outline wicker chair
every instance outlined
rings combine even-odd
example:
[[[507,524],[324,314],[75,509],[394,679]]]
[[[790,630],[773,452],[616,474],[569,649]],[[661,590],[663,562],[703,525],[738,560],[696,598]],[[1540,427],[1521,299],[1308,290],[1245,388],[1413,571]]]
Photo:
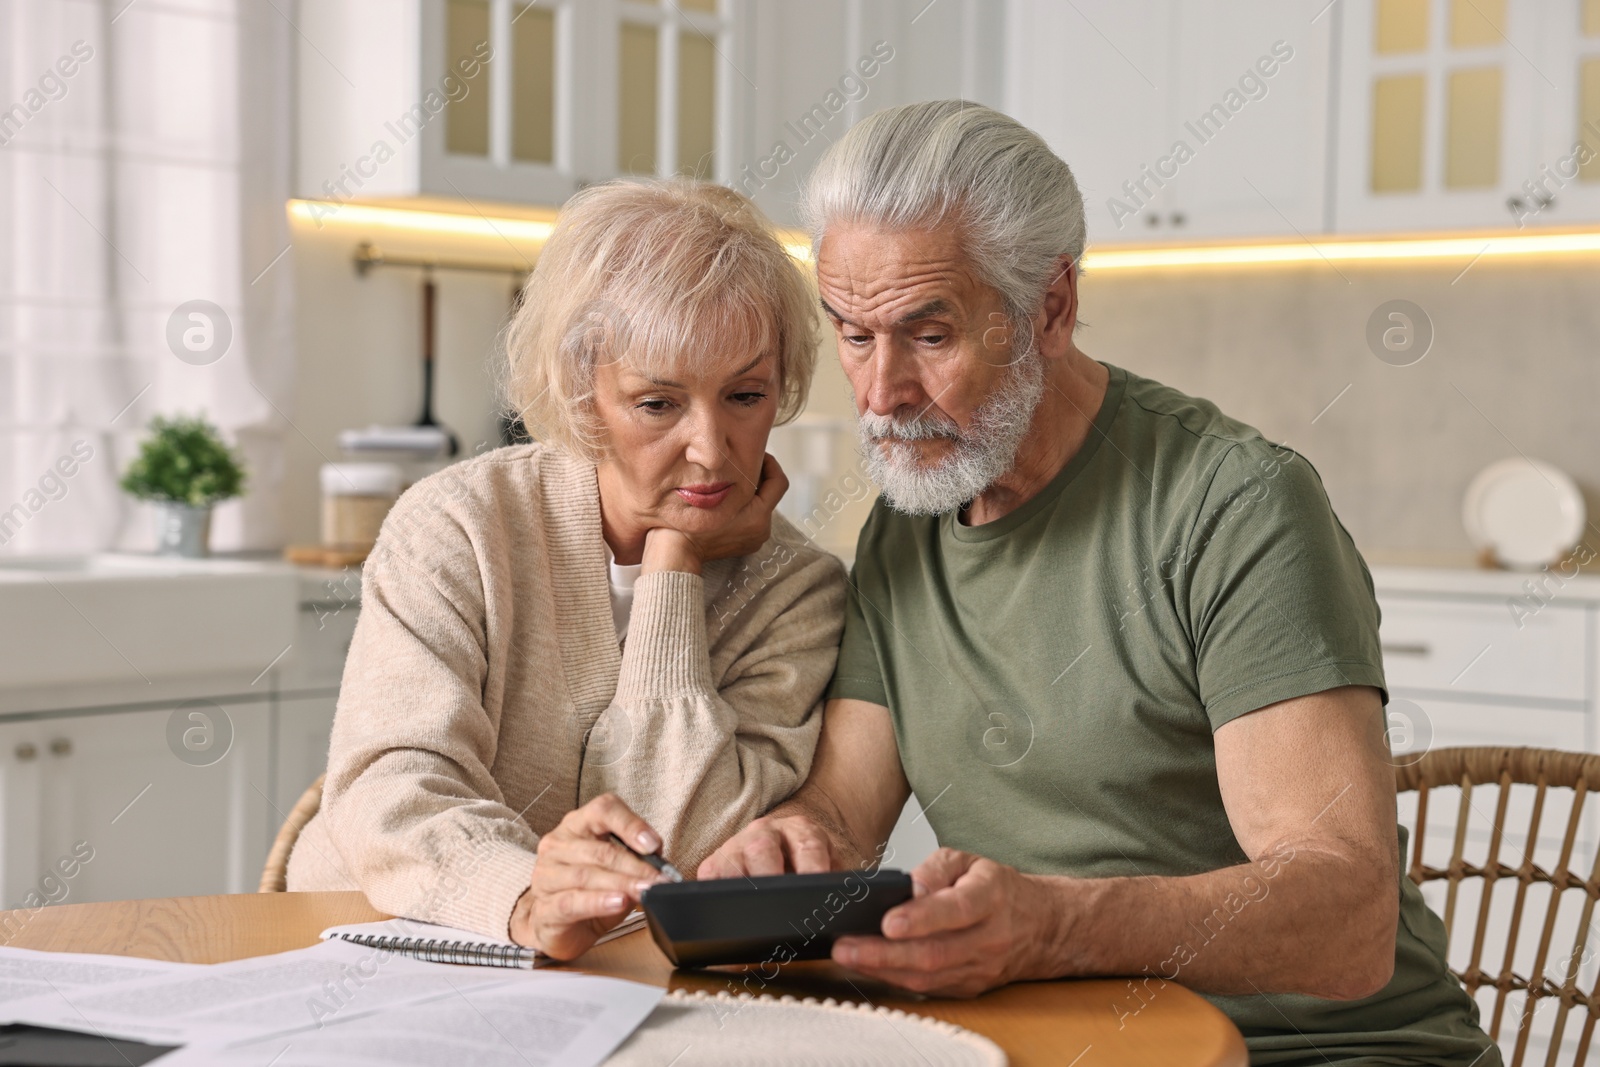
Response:
[[[1523,994],[1516,1016],[1517,1036],[1509,1067],[1522,1067],[1541,1001],[1553,1002],[1553,1019],[1539,1021],[1541,1035],[1549,1021],[1547,1066],[1555,1064],[1573,1008],[1584,1014],[1574,1064],[1585,1064],[1600,1008],[1596,987],[1579,989],[1580,972],[1596,950],[1590,930],[1600,886],[1600,859],[1592,839],[1580,844],[1580,826],[1590,793],[1600,791],[1600,755],[1541,749],[1484,747],[1435,749],[1410,766],[1396,766],[1397,790],[1417,792],[1409,875],[1420,887],[1441,880],[1447,883],[1442,916],[1450,940],[1452,964],[1459,963],[1456,912],[1464,881],[1477,880],[1479,900],[1469,951],[1464,968],[1451,970],[1474,998],[1482,987],[1494,988],[1493,1011],[1485,1011],[1488,1034],[1498,1042],[1508,1002],[1514,992]],[[1448,863],[1441,868],[1424,863],[1430,791],[1460,788]],[[1509,880],[1515,885],[1502,961],[1485,963],[1485,941],[1496,899],[1495,884]],[[1546,900],[1542,920],[1531,914],[1526,927],[1539,929],[1537,947],[1526,977],[1512,967],[1530,895]],[[1474,815],[1484,821],[1488,839],[1482,863],[1467,862],[1468,824]],[[1508,805],[1516,793],[1518,808],[1529,802],[1527,825],[1507,828]],[[1568,952],[1565,936],[1553,947],[1558,920],[1569,925],[1575,907],[1577,924]],[[1548,870],[1535,862],[1535,853],[1556,851],[1555,832],[1560,832],[1558,857]],[[1554,809],[1544,840],[1539,833],[1548,807]],[[1587,878],[1573,871],[1573,863],[1589,872]]]
[[[319,775],[296,802],[278,831],[263,870],[258,892],[286,892],[287,868],[289,856],[303,828],[319,810],[324,776]]]

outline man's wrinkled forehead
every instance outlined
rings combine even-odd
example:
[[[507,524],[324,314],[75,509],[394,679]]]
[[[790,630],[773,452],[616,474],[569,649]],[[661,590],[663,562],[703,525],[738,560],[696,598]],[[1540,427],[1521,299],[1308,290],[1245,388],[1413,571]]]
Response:
[[[818,250],[817,275],[823,309],[835,321],[883,328],[911,324],[923,318],[959,316],[972,301],[980,288],[964,250],[952,229],[899,231],[875,229],[835,228],[826,232]]]

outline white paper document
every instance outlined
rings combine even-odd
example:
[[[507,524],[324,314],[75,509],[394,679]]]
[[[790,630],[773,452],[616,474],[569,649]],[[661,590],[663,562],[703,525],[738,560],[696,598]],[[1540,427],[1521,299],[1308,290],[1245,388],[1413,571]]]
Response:
[[[501,982],[468,988],[400,1009],[333,1022],[315,1030],[223,1048],[194,1045],[161,1058],[161,1067],[321,1067],[334,1063],[359,1067],[545,1067],[597,1067],[652,1013],[664,993],[663,989],[614,979],[550,971],[501,973]],[[452,980],[460,970],[448,967]]]
[[[514,974],[502,970],[429,964],[342,942],[328,942],[307,949],[160,974],[110,985],[62,987],[7,1005],[3,1014],[11,1021],[165,1044],[223,1043],[318,1028],[340,1018],[351,1018],[506,980]]]
[[[0,1022],[11,1022],[10,1009],[15,1003],[40,994],[51,994],[57,990],[74,991],[126,981],[194,969],[196,965],[132,957],[40,951],[0,947]]]

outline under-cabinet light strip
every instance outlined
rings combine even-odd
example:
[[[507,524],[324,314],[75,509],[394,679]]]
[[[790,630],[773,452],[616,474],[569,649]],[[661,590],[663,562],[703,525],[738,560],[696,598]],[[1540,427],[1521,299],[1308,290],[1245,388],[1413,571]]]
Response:
[[[289,201],[290,216],[321,229],[333,223],[465,236],[481,236],[539,243],[547,239],[553,230],[553,222],[542,220],[501,217],[334,201],[293,199]]]
[[[1085,256],[1085,269],[1090,271],[1362,261],[1371,262],[1415,260],[1470,260],[1481,257],[1546,256],[1600,252],[1600,231],[1528,234],[1518,233],[1213,245],[1091,249]]]
[[[1517,233],[1202,245],[1178,245],[1136,248],[1103,247],[1086,252],[1085,269],[1091,271],[1266,265],[1325,262],[1430,260],[1563,255],[1600,252],[1600,230],[1538,233]],[[331,221],[415,231],[543,243],[554,229],[552,221],[327,201],[291,200],[288,208],[294,217],[321,228]],[[798,231],[781,232],[787,250],[798,259],[810,260],[810,244]]]

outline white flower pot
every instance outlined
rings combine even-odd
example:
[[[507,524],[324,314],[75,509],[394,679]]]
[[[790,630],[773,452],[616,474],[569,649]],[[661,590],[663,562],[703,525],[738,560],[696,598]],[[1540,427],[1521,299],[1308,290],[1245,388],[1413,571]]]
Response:
[[[202,558],[208,554],[211,506],[197,507],[170,501],[156,501],[157,552],[161,555],[189,558]]]

